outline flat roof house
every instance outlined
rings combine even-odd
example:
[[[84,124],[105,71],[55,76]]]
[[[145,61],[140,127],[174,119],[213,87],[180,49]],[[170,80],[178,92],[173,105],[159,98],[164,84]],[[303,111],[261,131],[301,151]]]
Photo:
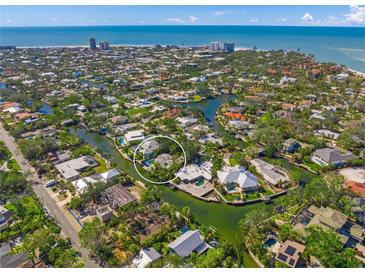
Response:
[[[55,167],[62,176],[64,179],[69,180],[75,178],[79,175],[81,171],[90,166],[92,166],[96,164],[96,163],[92,158],[91,156],[82,156],[68,161],[57,164]]]
[[[144,135],[144,131],[142,130],[135,130],[133,131],[128,131],[124,136],[126,141],[129,142],[140,141],[144,140],[145,136]]]
[[[178,175],[179,179],[185,182],[189,183],[197,181],[203,179],[210,181],[212,178],[211,172],[212,168],[212,163],[210,162],[203,162],[205,163],[187,165],[182,171],[181,173],[181,169],[176,175]]]
[[[204,241],[198,230],[189,230],[168,245],[169,248],[171,252],[176,254],[180,256],[181,257],[186,257],[190,255],[194,252],[200,254],[202,253],[209,248],[209,245],[206,243]]]

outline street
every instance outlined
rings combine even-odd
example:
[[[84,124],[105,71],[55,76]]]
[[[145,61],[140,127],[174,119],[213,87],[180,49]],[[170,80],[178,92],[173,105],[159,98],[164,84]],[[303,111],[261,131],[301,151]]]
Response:
[[[86,249],[81,247],[78,236],[78,233],[75,229],[69,222],[69,221],[53,199],[50,196],[43,185],[42,180],[38,177],[37,173],[33,167],[31,166],[18,149],[15,140],[3,127],[0,122],[0,140],[4,141],[4,142],[25,174],[26,172],[30,175],[26,178],[31,181],[36,182],[36,184],[32,184],[32,188],[37,196],[43,203],[49,214],[55,219],[62,230],[63,234],[67,237],[71,239],[72,245],[75,250],[80,253],[82,258],[85,263],[86,267],[93,268],[99,267],[99,265],[93,260],[89,258],[89,251]]]

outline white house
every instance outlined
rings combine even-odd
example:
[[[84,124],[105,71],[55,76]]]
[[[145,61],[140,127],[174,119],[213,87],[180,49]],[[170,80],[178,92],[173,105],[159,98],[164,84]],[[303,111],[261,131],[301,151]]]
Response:
[[[154,139],[149,139],[151,140],[147,140],[141,144],[140,148],[140,152],[143,154],[144,158],[150,159],[159,148],[159,143]]]
[[[250,162],[255,168],[258,173],[261,174],[264,179],[273,185],[276,185],[281,182],[282,183],[289,181],[289,177],[286,171],[279,167],[273,165],[260,159],[255,159],[250,161]]]
[[[142,130],[135,130],[133,131],[128,131],[124,136],[126,141],[128,142],[139,141],[144,140],[145,136],[144,135],[144,131]]]
[[[212,178],[211,172],[212,168],[212,163],[210,162],[203,162],[205,163],[198,164],[194,164],[188,165],[184,168],[182,172],[181,173],[181,169],[177,174],[179,179],[185,182],[189,183],[197,181],[201,179],[206,179],[204,180],[210,181]]]
[[[245,191],[253,191],[257,190],[260,186],[255,176],[251,173],[244,167],[236,165],[235,167],[226,166],[221,170],[217,172],[217,176],[221,184],[224,185],[228,192],[229,191],[234,192],[236,189],[238,187]]]
[[[132,264],[132,266],[139,268],[144,268],[154,261],[160,258],[162,256],[152,247],[150,248],[141,249],[137,256],[133,259]]]
[[[198,121],[197,118],[191,117],[179,117],[175,120],[179,123],[179,126],[184,128],[186,127],[194,124]]]

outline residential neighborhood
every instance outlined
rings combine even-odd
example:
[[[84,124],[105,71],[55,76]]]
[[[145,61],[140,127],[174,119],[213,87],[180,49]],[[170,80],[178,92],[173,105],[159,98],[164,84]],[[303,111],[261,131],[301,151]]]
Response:
[[[0,51],[0,117],[1,121],[0,166],[0,267],[240,267],[361,267],[365,265],[365,170],[365,80],[364,76],[338,64],[322,62],[300,51],[246,49],[230,50],[233,45],[225,41],[222,49],[215,43],[198,46],[111,46],[105,41],[99,48],[88,47],[20,48]]]

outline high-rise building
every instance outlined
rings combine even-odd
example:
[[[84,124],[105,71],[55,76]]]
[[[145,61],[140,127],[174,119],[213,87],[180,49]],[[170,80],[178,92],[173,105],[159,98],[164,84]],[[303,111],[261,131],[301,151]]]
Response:
[[[209,48],[214,51],[216,51],[220,50],[221,46],[219,42],[210,42]]]
[[[91,37],[89,40],[89,45],[91,50],[95,50],[96,48],[96,42],[95,38]]]
[[[108,50],[109,48],[109,43],[107,41],[103,41],[99,43],[99,48],[102,50]]]
[[[224,51],[229,52],[234,52],[235,48],[235,44],[233,43],[224,43],[224,48],[223,46]]]

